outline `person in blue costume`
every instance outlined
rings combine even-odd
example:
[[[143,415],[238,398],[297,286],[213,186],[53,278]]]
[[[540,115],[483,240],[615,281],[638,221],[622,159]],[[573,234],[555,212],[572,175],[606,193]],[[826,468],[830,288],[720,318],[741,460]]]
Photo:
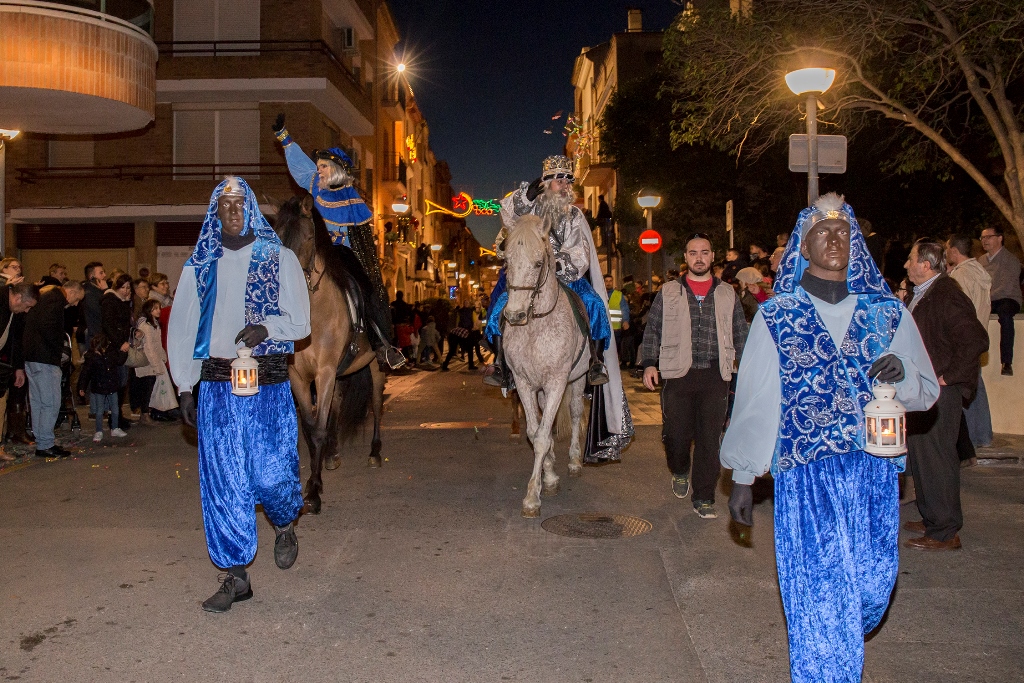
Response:
[[[905,457],[883,458],[866,454],[864,406],[872,399],[872,381],[895,383],[897,398],[910,411],[927,410],[939,396],[939,384],[912,316],[888,288],[870,255],[851,207],[831,192],[800,213],[774,284],[777,295],[763,304],[753,320],[739,369],[735,407],[721,447],[721,463],[734,471],[729,508],[736,523],[753,525],[752,482],[771,470],[775,491],[774,534],[779,583],[788,628],[791,677],[795,683],[860,683],[863,672],[864,636],[881,622],[897,577],[899,512],[898,474],[904,469]]]
[[[549,235],[555,258],[555,270],[558,280],[582,298],[589,319],[591,348],[591,364],[587,377],[589,384],[598,388],[591,404],[590,429],[584,455],[586,462],[618,460],[620,452],[632,439],[633,425],[618,369],[617,349],[610,342],[612,333],[602,272],[588,222],[580,209],[575,204],[573,161],[564,156],[558,155],[544,158],[541,176],[530,183],[523,182],[519,188],[501,200],[502,231],[498,238],[498,254],[503,254],[504,236],[515,227],[519,217],[530,214],[540,216],[551,221],[552,228]],[[505,388],[510,386],[509,372],[504,363],[500,321],[508,297],[504,277],[499,275],[489,312],[485,333],[495,352],[495,361],[484,378],[485,383]],[[617,371],[608,373],[605,359]]]
[[[180,391],[182,421],[198,430],[200,490],[208,550],[213,564],[228,571],[219,590],[201,605],[205,611],[222,612],[253,594],[246,568],[254,559],[257,548],[256,505],[261,505],[276,531],[274,555],[277,566],[285,570],[294,564],[298,551],[294,523],[303,504],[299,474],[297,418],[287,373],[288,356],[293,353],[293,343],[310,335],[309,302],[304,275],[295,253],[285,248],[260,211],[255,195],[241,178],[228,177],[214,190],[196,247],[182,270],[168,327],[168,357],[171,374]],[[251,397],[232,394],[229,369],[240,343],[251,350],[259,365],[259,392]],[[198,403],[191,392],[198,383]]]
[[[280,113],[272,127],[276,138],[282,144],[289,171],[295,182],[312,196],[316,208],[325,221],[334,245],[352,249],[371,283],[372,291],[365,293],[365,314],[371,346],[375,349],[381,364],[395,370],[407,362],[399,350],[390,344],[393,334],[387,296],[373,239],[373,215],[352,183],[352,161],[344,151],[337,147],[315,151],[313,161],[293,140],[285,127],[285,117]]]

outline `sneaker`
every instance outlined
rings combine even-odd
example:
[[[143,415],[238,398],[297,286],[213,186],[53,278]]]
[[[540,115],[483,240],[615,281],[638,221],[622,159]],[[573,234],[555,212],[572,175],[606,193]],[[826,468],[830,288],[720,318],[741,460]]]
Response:
[[[111,436],[120,438],[125,437],[129,434],[126,432],[119,428],[111,429]]]
[[[297,539],[293,522],[283,527],[275,527],[276,535],[274,553],[275,562],[278,567],[282,569],[288,569],[293,565],[297,557]]]
[[[99,443],[102,441],[103,437],[103,432],[101,431],[96,431],[92,439],[94,443]]]
[[[672,475],[672,491],[677,498],[683,499],[689,494],[689,477],[686,475]]]
[[[699,502],[695,502],[694,506],[694,510],[697,515],[703,519],[717,519],[717,513],[713,503],[705,501],[701,501]]]
[[[254,596],[248,577],[239,578],[227,573],[219,590],[212,596],[202,603],[202,609],[209,612],[220,613],[228,611],[233,603],[248,600]]]

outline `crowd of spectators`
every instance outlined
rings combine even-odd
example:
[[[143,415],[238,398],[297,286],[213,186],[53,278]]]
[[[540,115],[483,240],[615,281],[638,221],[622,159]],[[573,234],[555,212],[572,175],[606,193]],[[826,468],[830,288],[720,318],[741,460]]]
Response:
[[[95,421],[94,442],[103,442],[103,419],[107,420],[112,438],[124,437],[133,424],[177,420],[176,391],[170,382],[166,362],[166,326],[172,301],[168,276],[158,272],[135,278],[120,269],[108,272],[98,260],[85,265],[83,281],[69,279],[67,266],[56,262],[40,278],[27,282],[19,259],[8,257],[0,261],[0,279],[8,293],[0,296],[0,434],[6,442],[35,445],[35,456],[52,458],[70,457],[70,452],[55,442],[55,430],[66,420],[77,427],[76,401],[90,405],[90,415]],[[15,457],[0,448],[0,460],[10,460]]]

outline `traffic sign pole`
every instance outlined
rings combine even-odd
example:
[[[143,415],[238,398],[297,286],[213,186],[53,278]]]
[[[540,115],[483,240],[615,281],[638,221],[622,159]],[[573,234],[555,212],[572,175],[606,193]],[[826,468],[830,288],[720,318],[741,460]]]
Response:
[[[653,292],[653,274],[652,257],[653,253],[659,250],[662,244],[662,240],[660,234],[652,229],[652,209],[645,209],[647,218],[648,229],[639,235],[639,245],[642,250],[647,253],[647,267]]]

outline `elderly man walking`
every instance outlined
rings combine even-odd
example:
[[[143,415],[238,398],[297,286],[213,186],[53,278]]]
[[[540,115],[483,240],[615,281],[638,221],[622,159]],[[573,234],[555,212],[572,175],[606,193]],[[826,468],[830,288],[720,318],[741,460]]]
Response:
[[[944,246],[937,241],[922,239],[916,242],[906,263],[908,278],[915,286],[912,300],[909,305],[941,387],[938,400],[929,410],[908,415],[907,424],[910,471],[914,479],[917,505],[923,521],[908,523],[907,528],[923,535],[906,541],[906,547],[924,550],[954,550],[962,547],[958,532],[963,523],[960,495],[960,463],[956,448],[963,406],[975,396],[980,368],[980,357],[989,347],[988,334],[978,319],[973,305],[953,279],[944,274]]]
[[[997,226],[983,229],[980,237],[985,253],[978,260],[991,277],[991,311],[998,316],[1000,327],[1000,352],[1001,374],[1012,376],[1013,347],[1015,339],[1014,316],[1021,311],[1022,297],[1020,280],[1021,272],[1021,264],[1017,257],[1004,248],[1003,228]]]
[[[987,272],[975,258],[971,258],[972,241],[970,237],[965,235],[954,235],[947,240],[945,255],[949,268],[948,275],[957,282],[972,303],[980,323],[987,330],[991,312],[991,278]],[[990,446],[993,436],[990,410],[984,383],[979,368],[978,387],[974,399],[963,409],[971,444],[976,447]]]
[[[719,445],[728,407],[729,386],[734,370],[734,362],[741,356],[748,329],[742,307],[732,286],[714,277],[711,271],[714,255],[710,238],[700,232],[687,240],[685,256],[688,271],[685,277],[665,285],[656,295],[648,315],[642,346],[643,383],[652,392],[662,376],[665,382],[661,398],[663,417],[662,435],[674,495],[684,499],[693,483],[692,503],[694,510],[702,519],[716,518],[715,491],[720,474]],[[691,443],[693,448],[691,469]]]

